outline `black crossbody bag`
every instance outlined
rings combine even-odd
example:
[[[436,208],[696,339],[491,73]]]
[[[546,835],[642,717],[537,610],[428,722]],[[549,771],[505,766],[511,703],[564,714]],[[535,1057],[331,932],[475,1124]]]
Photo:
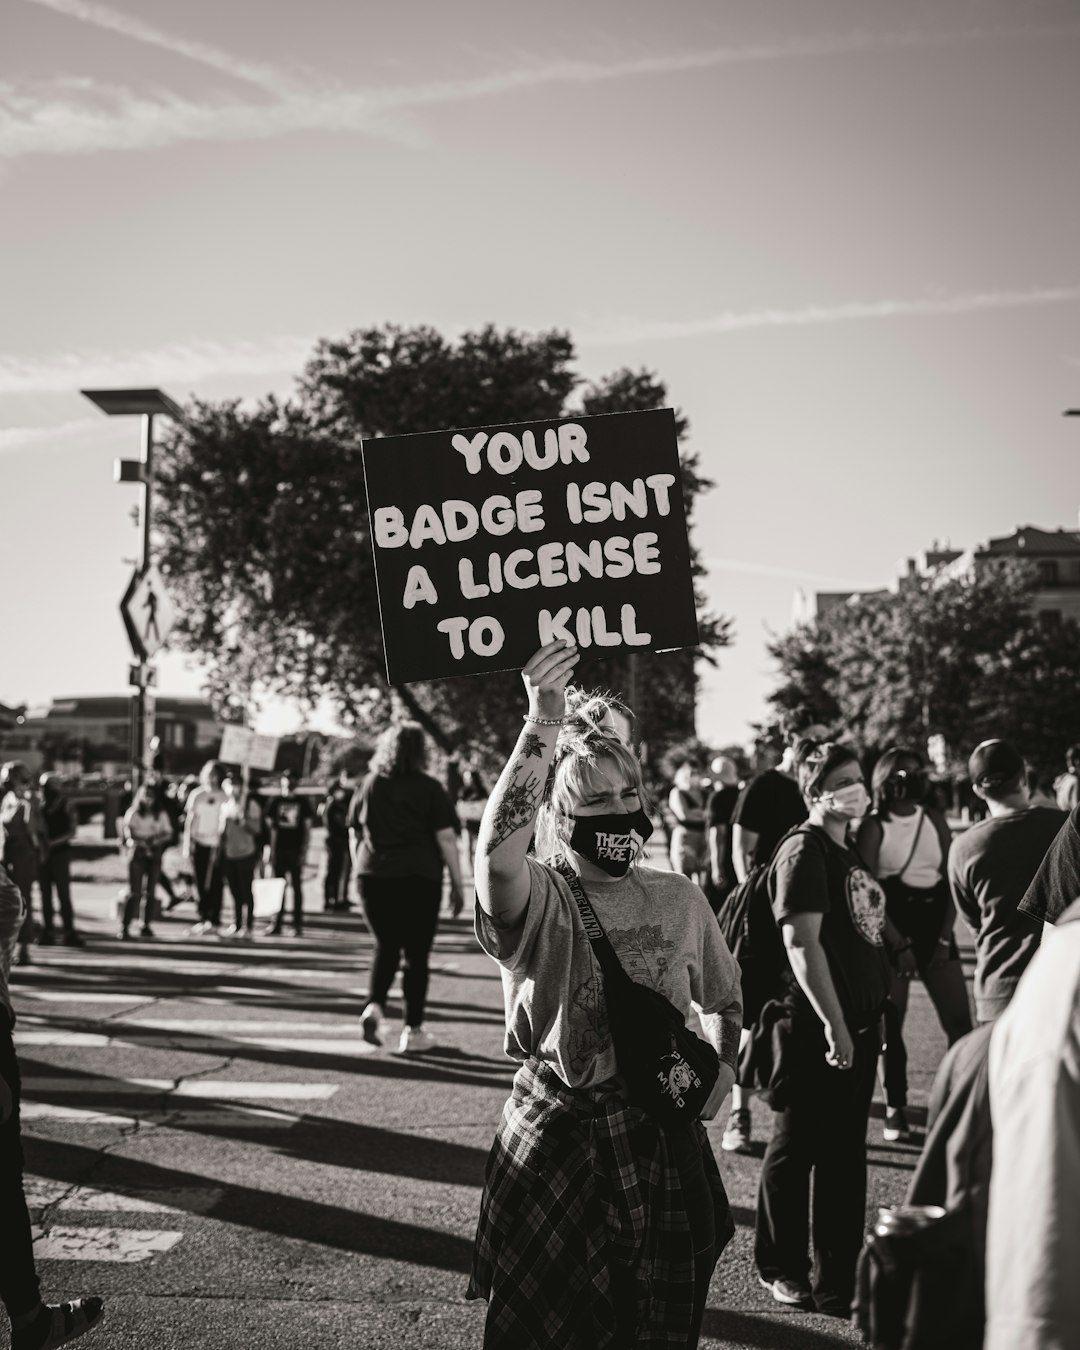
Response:
[[[714,1048],[687,1028],[682,1014],[664,995],[633,980],[624,970],[589,901],[578,877],[569,867],[557,869],[569,886],[604,978],[604,993],[619,1072],[626,1082],[631,1101],[662,1125],[686,1124],[699,1117],[719,1077],[719,1059]]]

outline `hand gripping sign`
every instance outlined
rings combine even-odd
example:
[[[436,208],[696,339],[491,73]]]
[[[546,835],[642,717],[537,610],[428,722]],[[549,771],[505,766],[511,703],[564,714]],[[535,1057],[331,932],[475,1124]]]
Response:
[[[539,646],[561,636],[596,654],[695,646],[698,636],[674,413],[666,409],[380,438],[363,442],[364,466],[388,680],[395,684],[522,667]]]

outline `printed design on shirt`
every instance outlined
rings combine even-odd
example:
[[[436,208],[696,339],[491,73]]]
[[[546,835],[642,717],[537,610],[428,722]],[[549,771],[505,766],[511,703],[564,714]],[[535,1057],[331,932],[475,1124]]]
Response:
[[[622,929],[618,928],[608,928],[607,935],[624,969],[631,978],[650,985],[654,989],[660,990],[669,964],[668,953],[675,949],[676,943],[664,937],[662,925],[658,923]]]
[[[632,863],[644,848],[646,840],[638,831],[632,829],[628,832],[596,831],[596,861],[609,860],[619,863]]]
[[[612,1045],[601,975],[597,973],[582,982],[573,993],[568,1021],[567,1055],[570,1068],[575,1075],[584,1075],[597,1057],[609,1050]]]
[[[300,810],[298,802],[280,801],[277,817],[277,824],[279,829],[294,829],[298,827]]]
[[[880,947],[884,945],[885,907],[884,892],[876,880],[866,870],[855,868],[848,872],[846,883],[846,897],[853,924],[858,934],[870,944]]]

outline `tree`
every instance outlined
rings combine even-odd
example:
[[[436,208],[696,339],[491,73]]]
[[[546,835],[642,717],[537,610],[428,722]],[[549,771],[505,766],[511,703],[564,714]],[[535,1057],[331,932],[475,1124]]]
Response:
[[[158,481],[158,558],[178,602],[177,641],[206,661],[214,699],[227,710],[242,708],[258,686],[311,703],[328,696],[346,722],[369,735],[388,722],[396,706],[421,722],[443,752],[469,750],[490,766],[516,734],[521,698],[519,676],[511,673],[386,688],[360,448],[362,438],[410,431],[648,408],[667,404],[665,385],[649,372],[620,371],[589,384],[573,372],[574,349],[569,335],[555,331],[532,335],[486,327],[453,343],[432,329],[385,326],[318,343],[290,402],[267,398],[251,411],[234,402],[193,402],[162,448]],[[580,681],[605,684],[637,699],[648,735],[661,741],[692,732],[693,663],[687,656],[644,654],[615,661],[581,660]],[[729,640],[728,626],[702,606],[700,655],[708,656]],[[687,515],[708,483],[700,477],[694,455],[684,458]]]
[[[1077,661],[1080,643],[1076,624],[1066,621],[1056,628],[1044,628],[1030,611],[1033,571],[1027,564],[1007,562],[957,577],[941,573],[905,581],[897,593],[861,597],[778,639],[769,649],[781,668],[782,681],[770,699],[779,710],[806,702],[868,749],[899,742],[924,747],[929,734],[943,734],[958,768],[978,741],[994,735],[1010,739],[1036,764],[1048,766],[1060,760],[1062,747],[1080,731],[1080,708],[1075,697]]]

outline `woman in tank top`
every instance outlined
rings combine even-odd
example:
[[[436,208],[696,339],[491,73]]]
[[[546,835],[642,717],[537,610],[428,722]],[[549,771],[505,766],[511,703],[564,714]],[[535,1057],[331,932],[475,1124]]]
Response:
[[[872,773],[873,812],[860,823],[856,842],[860,854],[882,884],[887,899],[885,938],[893,970],[890,1000],[896,1014],[888,1016],[881,1068],[886,1097],[885,1141],[907,1141],[911,1138],[906,1113],[907,1099],[906,1058],[901,1036],[911,979],[922,978],[950,1045],[973,1028],[968,996],[954,935],[955,909],[947,880],[946,863],[952,835],[942,813],[925,802],[928,782],[924,761],[916,750],[893,746],[882,755]]]

